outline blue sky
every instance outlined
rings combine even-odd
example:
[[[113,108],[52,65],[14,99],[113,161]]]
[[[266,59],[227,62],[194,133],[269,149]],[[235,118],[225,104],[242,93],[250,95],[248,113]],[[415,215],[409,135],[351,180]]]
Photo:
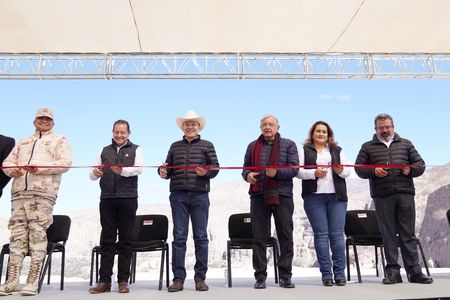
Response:
[[[329,122],[335,131],[335,137],[351,161],[355,159],[361,144],[371,138],[374,132],[373,119],[376,114],[384,112],[393,115],[397,132],[402,136],[411,139],[428,165],[442,165],[450,162],[450,140],[449,103],[450,85],[448,80],[215,80],[140,80],[32,81],[4,81],[0,81],[1,101],[0,133],[20,139],[33,133],[34,128],[32,123],[36,109],[40,107],[51,107],[55,113],[55,131],[66,136],[72,145],[74,165],[92,165],[100,149],[111,141],[112,122],[120,118],[130,121],[132,133],[130,139],[144,148],[145,165],[160,165],[165,158],[170,144],[183,136],[174,119],[192,109],[206,118],[206,127],[201,133],[202,137],[214,142],[221,166],[241,166],[247,144],[259,135],[259,120],[262,115],[270,113],[279,117],[281,135],[295,141],[300,148],[312,123],[319,119]],[[98,207],[99,188],[98,183],[89,181],[87,169],[73,169],[64,175],[55,213]],[[168,183],[157,176],[155,169],[146,168],[139,181],[140,203],[168,203]],[[213,185],[241,179],[239,170],[222,170],[213,181]],[[9,216],[9,185],[0,201],[0,217]]]

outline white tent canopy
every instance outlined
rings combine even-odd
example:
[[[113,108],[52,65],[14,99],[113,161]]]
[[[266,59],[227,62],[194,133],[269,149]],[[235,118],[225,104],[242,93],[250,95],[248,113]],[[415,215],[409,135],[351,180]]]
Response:
[[[0,0],[0,53],[93,53],[110,53],[114,52],[129,53],[139,52],[164,53],[293,53],[329,52],[398,53],[450,53],[450,0],[444,0],[266,0],[114,0]]]

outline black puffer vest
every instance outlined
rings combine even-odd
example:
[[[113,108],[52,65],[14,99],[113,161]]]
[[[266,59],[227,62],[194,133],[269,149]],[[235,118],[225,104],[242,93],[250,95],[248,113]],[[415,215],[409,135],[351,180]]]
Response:
[[[339,175],[332,171],[333,181],[336,193],[336,198],[340,201],[348,201],[346,183],[345,179],[341,178]],[[305,165],[317,165],[317,152],[313,144],[307,143],[303,146],[305,158]],[[302,180],[302,197],[309,194],[317,192],[317,178],[314,180]],[[340,153],[342,149],[338,146],[333,146],[329,145],[330,152],[331,156],[331,164],[340,164]]]
[[[137,186],[138,188],[138,176],[124,177],[113,173],[110,168],[103,168],[104,173],[100,180],[101,194],[100,199],[117,198],[138,198]],[[112,165],[133,166],[135,163],[136,150],[138,146],[128,141],[117,153],[117,148],[114,142],[110,145],[104,147],[100,157],[103,165]]]

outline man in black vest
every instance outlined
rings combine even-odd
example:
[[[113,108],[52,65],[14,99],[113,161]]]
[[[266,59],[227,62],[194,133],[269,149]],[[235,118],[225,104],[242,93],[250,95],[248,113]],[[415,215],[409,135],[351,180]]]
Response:
[[[9,154],[14,147],[15,145],[15,140],[12,138],[2,135],[0,135],[0,166]],[[7,184],[11,178],[11,177],[7,176],[0,168],[0,198],[2,195],[3,189]]]
[[[143,153],[141,147],[132,143],[128,138],[131,133],[129,123],[123,120],[117,120],[113,126],[113,137],[112,144],[104,147],[97,159],[97,165],[106,167],[92,169],[89,176],[93,180],[100,178],[101,195],[99,208],[102,230],[100,243],[101,247],[101,256],[100,279],[97,285],[89,290],[92,295],[111,291],[111,278],[114,261],[117,233],[120,235],[117,243],[118,251],[118,293],[129,293],[128,281],[130,276],[130,268],[132,253],[131,239],[137,207],[138,188],[138,175],[142,173],[143,159]]]

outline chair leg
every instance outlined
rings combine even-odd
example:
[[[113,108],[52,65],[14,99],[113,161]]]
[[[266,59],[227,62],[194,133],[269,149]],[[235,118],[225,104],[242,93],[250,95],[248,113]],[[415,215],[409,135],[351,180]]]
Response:
[[[162,290],[163,279],[164,261],[165,255],[165,251],[164,242],[162,242],[161,249],[161,257],[160,268],[160,272],[159,281],[158,290]]]
[[[91,254],[91,259],[90,276],[90,281],[89,285],[92,286],[93,282],[93,276],[94,260],[95,248],[93,248]]]
[[[227,273],[228,279],[228,287],[231,288],[232,286],[232,280],[231,263],[231,255],[230,244],[228,240],[227,245],[227,265],[228,271],[227,269],[228,275]]]
[[[41,270],[40,269],[40,274],[38,284],[38,288],[37,292],[40,293],[43,282],[49,266],[51,261],[52,251],[50,251],[43,260],[43,266]]]
[[[382,261],[383,273],[384,277],[386,277],[386,266],[384,252],[384,247],[382,246],[380,246],[381,260]]]
[[[379,277],[378,266],[379,262],[378,257],[378,251],[377,251],[378,249],[376,245],[375,246],[375,262],[376,276]]]
[[[133,284],[131,283],[135,282],[136,265],[136,261],[137,257],[136,252],[133,251],[132,254],[132,256],[130,264],[130,271],[129,284]]]
[[[166,251],[166,286],[168,289],[169,285],[169,245],[166,241],[165,243]]]
[[[349,245],[346,241],[346,256],[347,272],[347,281],[350,281],[351,280],[350,269],[350,262],[349,249]]]
[[[273,247],[274,259],[274,271],[275,283],[278,283],[278,261],[279,255],[278,246],[276,242],[275,242]]]
[[[51,284],[50,283],[51,269],[52,264],[50,255],[49,258],[50,259],[47,273],[48,274],[47,279],[47,285]]]
[[[65,247],[63,247],[61,253],[61,271],[60,286],[60,290],[64,290],[64,286],[65,270]]]
[[[134,265],[133,278],[133,282],[134,284],[136,280],[136,276],[137,260],[137,252],[135,252],[134,255]]]
[[[357,252],[357,248],[354,242],[353,245],[353,250],[355,258],[355,262],[357,270],[358,280],[359,283],[362,283],[362,281],[360,269],[359,260]]]
[[[3,252],[1,252],[0,255],[0,282],[1,284],[2,273],[4,262],[4,257],[5,253]]]
[[[97,252],[96,255],[95,266],[96,264],[96,271],[95,276],[96,280],[95,278],[95,283],[98,283],[99,277],[99,259],[100,253]]]
[[[417,244],[418,246],[421,254],[422,260],[428,276],[430,276],[429,268],[428,267],[425,257],[423,249],[419,240],[417,239],[416,238]]]

